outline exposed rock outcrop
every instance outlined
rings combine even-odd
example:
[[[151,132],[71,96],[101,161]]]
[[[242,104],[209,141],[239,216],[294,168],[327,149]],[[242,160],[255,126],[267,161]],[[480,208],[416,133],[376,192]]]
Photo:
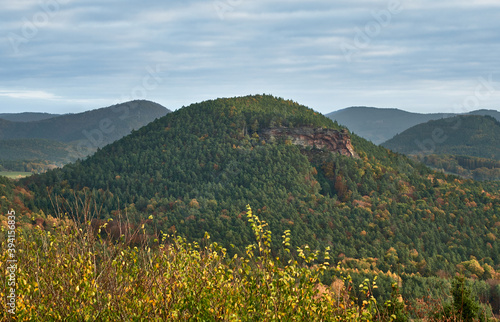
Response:
[[[300,127],[298,128],[273,128],[263,129],[259,135],[266,140],[270,141],[282,138],[286,140],[290,140],[292,144],[320,149],[326,149],[332,152],[337,152],[346,156],[358,158],[358,157],[351,143],[350,135],[347,130],[337,131],[339,130],[320,128]]]

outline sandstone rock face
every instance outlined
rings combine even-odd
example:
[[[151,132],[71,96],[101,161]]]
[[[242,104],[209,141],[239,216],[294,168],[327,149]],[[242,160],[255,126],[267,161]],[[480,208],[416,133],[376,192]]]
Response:
[[[336,152],[346,156],[358,158],[358,156],[352,146],[350,136],[346,130],[338,131],[333,129],[300,127],[298,128],[271,128],[262,130],[259,135],[266,140],[270,141],[282,138],[286,140],[290,140],[293,144],[305,147],[310,147],[320,149],[326,149],[332,152]]]

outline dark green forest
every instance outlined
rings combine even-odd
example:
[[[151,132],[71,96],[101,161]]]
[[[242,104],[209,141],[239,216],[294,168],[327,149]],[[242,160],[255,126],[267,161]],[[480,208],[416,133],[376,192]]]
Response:
[[[260,130],[271,127],[321,127],[341,129],[336,123],[312,110],[294,102],[265,95],[239,98],[213,100],[184,107],[100,150],[91,158],[21,181],[37,197],[27,203],[35,210],[52,211],[55,196],[64,197],[68,202],[82,191],[95,196],[102,207],[102,219],[126,217],[137,223],[153,215],[152,230],[178,233],[193,240],[200,240],[208,230],[214,240],[236,253],[242,253],[252,237],[243,214],[248,203],[268,224],[275,235],[289,229],[295,237],[295,246],[305,244],[320,249],[330,246],[337,260],[374,258],[372,265],[383,271],[396,271],[427,276],[440,272],[452,275],[460,264],[467,275],[488,279],[500,263],[499,226],[500,202],[497,183],[482,183],[434,172],[421,164],[377,146],[353,134],[352,143],[360,158],[352,158],[311,147],[303,148],[292,144],[285,138],[266,143],[259,135]],[[481,268],[477,270],[462,264],[476,258]],[[64,201],[59,211],[64,212]]]
[[[278,257],[284,262],[303,258],[303,251],[329,251],[331,265],[321,275],[322,284],[336,294],[335,287],[342,285],[349,296],[343,303],[349,307],[368,308],[362,299],[376,299],[379,309],[388,314],[408,314],[418,318],[422,312],[445,312],[449,317],[464,310],[449,306],[466,294],[476,315],[482,310],[500,314],[500,248],[498,239],[500,226],[500,181],[479,182],[432,170],[419,162],[371,143],[311,109],[292,101],[265,95],[207,101],[184,107],[99,150],[92,156],[58,169],[17,181],[0,178],[1,204],[3,214],[12,209],[17,213],[29,246],[31,235],[54,240],[70,238],[75,223],[90,235],[81,236],[83,247],[90,238],[100,245],[110,262],[116,262],[114,251],[109,252],[108,246],[134,252],[151,247],[156,257],[162,248],[172,244],[171,236],[186,238],[186,245],[206,245],[208,233],[213,247],[223,247],[229,258],[250,256],[249,249],[255,242],[255,223],[248,218],[249,204],[254,213],[274,237],[266,242],[272,259]],[[318,142],[304,145],[305,139],[285,136],[268,137],[269,129],[301,128],[302,131],[275,131],[275,133],[308,133],[304,129],[321,128],[339,131],[338,139],[352,145],[356,153],[351,157],[319,147]],[[123,275],[110,274],[96,286],[92,281],[102,275],[97,271],[88,276],[89,290],[104,292],[103,285]],[[465,166],[487,166],[486,160],[462,158],[456,161]],[[72,258],[75,245],[62,242],[53,255],[57,258],[67,245],[70,251],[65,258]],[[65,277],[65,290],[72,290],[72,276]],[[39,163],[34,161],[10,166],[31,167]],[[299,262],[300,270],[318,267]],[[142,237],[130,237],[129,231],[141,231]],[[39,284],[24,270],[31,286]],[[146,260],[142,268],[155,272]],[[459,284],[467,293],[456,293]],[[32,264],[23,269],[37,271]],[[0,214],[0,219],[4,224],[8,218]],[[91,229],[101,229],[99,237]],[[399,298],[400,294],[405,301],[405,308]],[[143,304],[149,301],[143,293]],[[134,280],[142,274],[133,273]]]
[[[429,122],[417,125],[407,130],[382,144],[385,147],[397,152],[408,154],[447,154],[463,156],[468,156],[500,160],[500,122],[491,116],[464,115]]]
[[[500,122],[492,116],[466,115],[468,116],[459,116],[421,124],[407,130],[381,145],[395,151],[404,153],[434,169],[458,175],[464,178],[478,180],[500,180]],[[477,111],[477,113],[485,113],[489,111]]]
[[[113,142],[129,134],[132,130],[141,128],[157,118],[164,116],[170,111],[157,103],[141,100],[137,100],[76,114],[55,115],[36,113],[25,113],[0,115],[0,171],[19,171],[20,168],[24,168],[28,171],[43,172],[50,168],[59,167],[85,157],[94,153],[97,149]],[[47,166],[40,166],[45,162]]]
[[[327,117],[347,127],[354,133],[378,145],[383,143],[391,139],[395,136],[415,126],[434,120],[441,120],[445,118],[451,118],[460,115],[467,116],[467,115],[490,116],[499,121],[500,121],[500,111],[483,109],[473,111],[466,114],[444,113],[432,113],[428,114],[414,113],[394,108],[381,108],[358,106],[354,106],[326,114]],[[419,134],[416,130],[413,134]]]
[[[94,138],[99,143],[95,146],[103,146],[130,133],[131,129],[137,129],[147,124],[156,118],[166,115],[169,111],[165,107],[153,102],[141,100],[137,100],[76,114],[66,114],[46,119],[36,121],[26,122],[19,121],[14,123],[0,118],[0,139],[45,139],[66,142],[72,142],[84,139]],[[101,141],[96,134],[96,130],[99,130],[104,136]]]
[[[393,108],[376,108],[372,107],[356,106],[343,109],[325,115],[338,123],[346,126],[354,133],[378,145],[392,138],[396,135],[416,125],[430,121],[454,116],[454,114],[448,113],[439,113],[427,114],[415,113]]]
[[[477,180],[500,180],[500,161],[498,160],[474,157],[458,155],[437,155],[433,154],[431,155],[415,155],[413,158],[435,169],[459,175],[466,178]]]
[[[0,162],[9,161],[17,161],[24,160],[28,161],[33,160],[46,160],[55,163],[61,163],[67,160],[70,149],[75,149],[75,147],[70,144],[48,139],[10,139],[8,140],[0,140]]]

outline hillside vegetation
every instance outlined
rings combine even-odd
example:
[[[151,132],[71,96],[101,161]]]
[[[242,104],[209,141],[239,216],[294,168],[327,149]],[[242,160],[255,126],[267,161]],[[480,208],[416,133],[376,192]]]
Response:
[[[154,228],[148,233],[174,232],[191,240],[201,241],[206,231],[232,254],[244,254],[253,237],[248,231],[244,213],[247,204],[253,205],[255,212],[268,223],[274,235],[289,229],[296,238],[291,244],[295,247],[306,243],[313,249],[331,248],[335,261],[353,259],[352,265],[360,267],[368,266],[379,270],[430,276],[438,272],[450,276],[460,271],[468,276],[486,280],[492,278],[500,267],[499,219],[500,201],[498,186],[492,183],[480,183],[432,172],[426,167],[353,135],[352,143],[360,158],[349,157],[312,147],[297,146],[285,138],[267,142],[259,136],[260,130],[271,127],[322,127],[341,129],[329,119],[297,103],[268,96],[250,96],[241,98],[221,99],[194,104],[171,113],[121,140],[102,149],[88,159],[45,174],[23,180],[22,184],[36,195],[31,206],[46,212],[53,211],[53,203],[47,194],[47,186],[52,200],[63,197],[70,205],[79,191],[88,190],[96,197],[102,210],[101,217],[118,221],[126,216],[133,222],[139,222],[152,215]],[[467,264],[473,258],[478,261],[480,269]],[[58,208],[59,213],[71,212],[63,205]]]
[[[479,157],[500,160],[500,122],[489,116],[456,116],[456,117],[424,123],[411,128],[382,144],[385,147],[397,152],[409,154],[444,154],[461,155]]]
[[[479,180],[500,180],[500,122],[490,116],[474,116],[470,115],[450,118],[437,121],[433,121],[415,126],[396,136],[382,145],[394,151],[414,156],[419,160],[432,167],[468,178]]]
[[[380,144],[387,141],[396,135],[412,127],[433,120],[437,120],[457,116],[455,113],[437,113],[425,114],[409,112],[397,109],[365,107],[351,107],[327,114],[326,116],[349,128],[354,133],[376,144]],[[464,115],[489,115],[500,121],[500,112],[493,110],[483,110],[485,109],[470,112]]]
[[[402,132],[413,126],[433,120],[444,118],[453,115],[444,113],[438,114],[426,114],[414,113],[396,109],[366,107],[351,107],[327,114],[326,116],[349,128],[354,133],[376,144],[380,144],[392,138],[397,134]]]
[[[0,165],[5,168],[13,164],[5,161],[18,161],[16,168],[25,163],[35,161],[47,162],[51,165],[47,169],[54,166],[60,166],[86,157],[92,154],[98,149],[127,135],[156,119],[165,115],[170,111],[156,103],[141,100],[129,102],[108,107],[77,114],[51,115],[44,118],[37,114],[25,113],[11,115],[6,119],[19,120],[15,122],[0,119]],[[27,121],[33,118],[37,121]]]
[[[18,268],[15,276],[17,283],[15,316],[2,300],[0,317],[4,320],[14,318],[19,321],[77,320],[110,320],[119,321],[142,320],[176,320],[269,321],[276,320],[299,321],[409,321],[409,317],[424,318],[429,321],[470,321],[475,318],[485,322],[492,316],[490,307],[478,303],[476,290],[481,283],[471,283],[462,277],[450,281],[440,280],[441,288],[447,288],[447,297],[426,302],[425,298],[404,303],[399,292],[400,283],[397,276],[382,273],[358,282],[350,276],[357,273],[340,265],[331,265],[329,252],[312,251],[308,246],[298,247],[296,260],[273,256],[276,250],[271,249],[271,242],[275,237],[267,228],[267,224],[254,214],[248,205],[246,214],[254,239],[246,248],[242,256],[228,256],[227,250],[211,240],[207,233],[198,245],[178,236],[163,234],[163,241],[159,245],[116,243],[109,239],[102,238],[100,232],[105,229],[104,225],[93,231],[87,223],[78,224],[65,217],[48,217],[46,222],[38,221],[32,225],[19,223],[15,243],[20,252],[16,256]],[[89,219],[96,215],[90,199],[85,199],[72,210]],[[391,291],[388,300],[377,301],[379,283],[389,279]],[[281,250],[286,254],[291,253],[290,240],[294,237],[286,230],[281,237]],[[340,276],[327,285],[321,282],[326,271]],[[4,238],[6,225],[2,225],[1,245],[4,250],[11,241]],[[8,252],[2,252],[0,259],[3,264],[9,259]],[[2,285],[7,285],[7,274],[1,274]],[[134,232],[144,236],[146,231],[142,228]]]
[[[120,138],[129,133],[133,129],[137,129],[157,118],[161,117],[169,112],[166,108],[156,103],[145,101],[134,101],[77,114],[67,114],[39,121],[29,122],[11,122],[2,120],[0,124],[0,139],[7,139],[28,138],[43,139],[47,139],[65,142],[69,142],[87,139],[94,137],[98,147],[101,147],[108,143]],[[100,131],[103,138],[99,139],[96,131]]]
[[[477,180],[500,180],[500,161],[492,159],[474,157],[459,155],[437,155],[433,154],[429,155],[425,155],[424,154],[412,156],[417,160],[431,167],[442,171],[459,175],[466,178]]]
[[[69,150],[76,148],[71,145],[72,144],[46,139],[12,139],[8,140],[0,140],[0,165],[4,161],[35,160],[46,160],[55,163],[61,164],[68,159]]]

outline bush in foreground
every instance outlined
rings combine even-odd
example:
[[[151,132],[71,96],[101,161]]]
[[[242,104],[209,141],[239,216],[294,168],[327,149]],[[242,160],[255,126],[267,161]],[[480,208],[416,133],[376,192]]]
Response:
[[[271,250],[271,235],[266,223],[260,220],[248,206],[247,215],[256,239],[255,243],[247,247],[244,256],[229,258],[225,249],[209,241],[210,236],[206,234],[202,245],[188,242],[180,237],[165,235],[167,242],[151,248],[146,245],[135,247],[102,239],[92,231],[90,224],[80,228],[70,221],[59,221],[60,225],[51,232],[39,229],[19,229],[16,244],[18,264],[17,279],[17,311],[14,317],[2,306],[2,320],[9,319],[24,321],[73,320],[77,321],[90,320],[122,321],[139,320],[268,321],[282,320],[287,321],[407,321],[404,306],[398,299],[399,295],[396,286],[391,300],[379,306],[372,294],[376,285],[375,281],[365,280],[359,287],[362,298],[353,297],[353,286],[348,275],[339,287],[328,287],[320,283],[320,277],[329,265],[329,254],[312,251],[306,246],[296,249],[297,260],[284,261],[273,256]],[[282,237],[284,252],[289,252],[290,231],[286,231]],[[7,258],[6,252],[2,252],[1,265],[5,265]],[[7,282],[3,274],[3,286]]]

